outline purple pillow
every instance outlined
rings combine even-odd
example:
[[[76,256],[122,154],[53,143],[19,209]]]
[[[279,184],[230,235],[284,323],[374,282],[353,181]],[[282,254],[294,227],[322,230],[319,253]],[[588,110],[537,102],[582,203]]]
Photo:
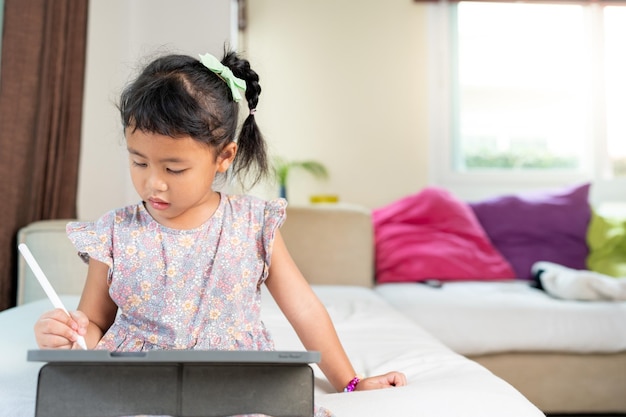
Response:
[[[477,202],[471,202],[470,206],[493,244],[512,266],[518,278],[531,279],[531,266],[538,261],[549,261],[574,269],[586,269],[586,258],[589,252],[586,240],[587,229],[591,218],[591,209],[588,198],[590,185],[589,183],[550,192],[540,192],[501,196]]]

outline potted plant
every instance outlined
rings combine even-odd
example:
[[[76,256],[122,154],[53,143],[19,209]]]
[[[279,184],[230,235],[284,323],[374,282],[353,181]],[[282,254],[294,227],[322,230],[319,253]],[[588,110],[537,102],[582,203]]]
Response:
[[[286,189],[289,172],[293,169],[301,169],[309,173],[318,179],[328,179],[328,172],[325,166],[319,162],[313,160],[291,161],[281,157],[276,157],[274,160],[274,171],[279,187],[279,196],[286,199],[287,197],[287,191]]]

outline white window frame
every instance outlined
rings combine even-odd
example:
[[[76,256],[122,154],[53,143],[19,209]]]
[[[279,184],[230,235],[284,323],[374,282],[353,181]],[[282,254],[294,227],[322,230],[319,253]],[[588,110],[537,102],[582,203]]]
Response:
[[[586,152],[592,156],[588,162],[579,172],[570,171],[538,172],[514,172],[503,170],[495,172],[456,172],[452,162],[453,154],[452,121],[452,95],[451,70],[452,60],[450,23],[453,3],[445,0],[428,4],[428,44],[429,80],[429,135],[430,145],[429,184],[447,188],[461,198],[472,200],[504,193],[511,193],[542,189],[548,189],[585,182],[592,182],[591,198],[593,203],[620,201],[626,201],[626,178],[607,179],[608,155],[606,149],[606,141],[604,117],[604,99],[601,86],[603,82],[602,77],[592,80],[594,94],[590,108],[589,136],[597,139],[588,142]],[[600,13],[587,13],[593,37],[601,36],[600,23],[591,19]],[[597,69],[602,67],[602,53],[594,50],[595,56],[591,57]],[[596,3],[588,7],[601,8]]]

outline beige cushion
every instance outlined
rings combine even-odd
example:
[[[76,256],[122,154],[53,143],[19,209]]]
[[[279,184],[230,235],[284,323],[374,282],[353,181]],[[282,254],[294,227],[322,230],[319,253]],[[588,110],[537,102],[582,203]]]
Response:
[[[373,229],[369,210],[359,206],[339,204],[299,207],[287,207],[287,219],[281,230],[290,253],[309,282],[313,284],[352,285],[372,287],[374,282],[373,255]],[[58,294],[81,294],[87,272],[87,267],[78,256],[76,251],[66,235],[65,228],[69,220],[46,220],[33,223],[21,229],[18,234],[18,244],[25,242]],[[45,294],[23,258],[19,255],[18,264],[18,286],[17,301],[18,305],[44,298]]]
[[[77,252],[67,237],[65,230],[66,225],[70,220],[44,220],[29,224],[18,231],[18,244],[22,243],[26,244],[49,281],[58,294],[81,294],[88,268],[78,256]],[[24,258],[20,255],[18,259],[18,279],[17,304],[19,305],[47,297]]]
[[[340,204],[321,204],[309,206],[287,208],[287,218],[281,232],[292,256],[309,283],[320,285],[355,285],[372,287],[374,283],[374,263],[373,229],[370,210],[359,206]]]

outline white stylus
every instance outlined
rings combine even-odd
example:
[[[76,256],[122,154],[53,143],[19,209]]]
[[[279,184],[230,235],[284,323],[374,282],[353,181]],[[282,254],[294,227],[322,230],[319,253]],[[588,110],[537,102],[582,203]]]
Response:
[[[26,244],[20,243],[18,248],[33,272],[38,281],[55,308],[59,308],[69,315],[70,315],[50,283],[33,256]],[[76,341],[81,348],[87,350],[86,343],[84,337],[79,335]]]

